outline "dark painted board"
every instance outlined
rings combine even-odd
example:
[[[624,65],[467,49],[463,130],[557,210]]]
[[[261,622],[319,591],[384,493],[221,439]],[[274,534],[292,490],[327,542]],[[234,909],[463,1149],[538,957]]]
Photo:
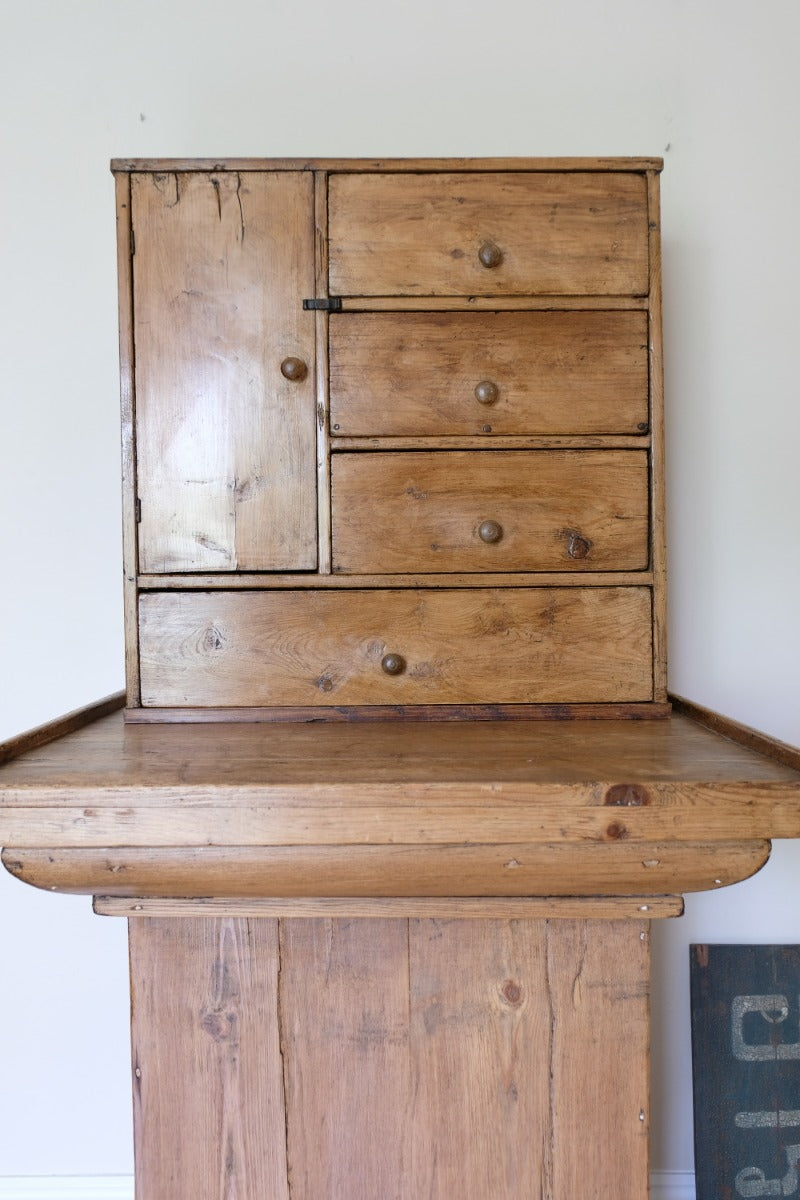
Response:
[[[734,1200],[738,1198],[800,1195],[800,946],[692,945],[691,950],[691,986],[697,1200]]]

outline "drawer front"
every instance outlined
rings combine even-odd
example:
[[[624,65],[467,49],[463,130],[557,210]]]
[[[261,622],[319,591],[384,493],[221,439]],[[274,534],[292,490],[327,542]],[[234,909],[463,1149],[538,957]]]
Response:
[[[634,173],[444,173],[436,174],[333,174],[329,181],[330,293],[343,296],[410,295],[517,295],[521,294],[644,295],[648,289],[648,230],[646,176]]]
[[[331,317],[329,326],[331,431],[333,436],[398,436],[612,434],[638,434],[648,428],[648,382],[647,315],[642,311],[592,312],[351,313]]]
[[[621,702],[642,702],[652,699],[651,600],[648,588],[566,588],[293,592],[149,593],[140,598],[140,639],[142,704],[149,707],[220,706]]]
[[[348,573],[385,573],[511,571],[638,570],[648,567],[648,473],[646,451],[593,450],[585,451],[476,451],[343,453],[332,456],[333,570]]]

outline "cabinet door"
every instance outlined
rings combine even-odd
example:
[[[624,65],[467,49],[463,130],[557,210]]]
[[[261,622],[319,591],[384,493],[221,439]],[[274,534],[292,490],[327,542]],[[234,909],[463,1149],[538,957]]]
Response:
[[[137,493],[140,501],[139,568],[142,572],[312,570],[317,565],[314,316],[302,310],[302,297],[314,295],[313,178],[303,172],[134,173],[132,187]]]

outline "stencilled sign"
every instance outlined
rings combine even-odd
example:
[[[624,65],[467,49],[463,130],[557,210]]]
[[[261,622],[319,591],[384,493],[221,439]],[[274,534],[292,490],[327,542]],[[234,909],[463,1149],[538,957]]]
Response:
[[[800,946],[692,945],[691,954],[692,1026],[697,1200],[734,1200],[752,1197],[800,1197]]]

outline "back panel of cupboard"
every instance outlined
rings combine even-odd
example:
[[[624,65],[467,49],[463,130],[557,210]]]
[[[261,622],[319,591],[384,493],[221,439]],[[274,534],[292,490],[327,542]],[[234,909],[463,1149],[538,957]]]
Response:
[[[433,715],[509,705],[534,716],[537,706],[605,705],[608,716],[630,705],[646,716],[665,712],[658,159],[450,163],[117,163],[123,387],[129,707],[135,719],[284,716],[317,709],[332,716],[428,710]]]

